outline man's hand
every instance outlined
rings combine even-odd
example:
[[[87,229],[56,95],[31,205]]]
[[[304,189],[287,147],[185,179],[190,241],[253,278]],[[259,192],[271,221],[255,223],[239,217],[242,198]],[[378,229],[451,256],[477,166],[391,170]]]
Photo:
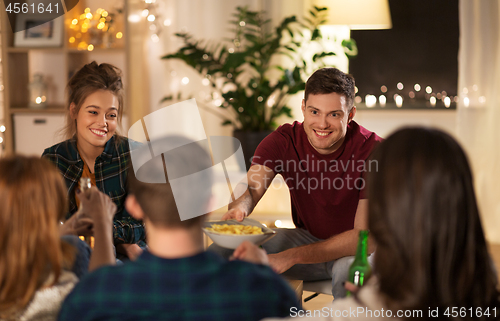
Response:
[[[248,241],[245,241],[239,245],[235,250],[230,260],[236,259],[256,264],[269,265],[268,257],[266,253],[263,249],[258,248],[257,246],[252,243]]]
[[[254,207],[262,197],[275,176],[274,171],[267,167],[262,165],[252,165],[247,174],[247,182],[244,184],[238,184],[237,189],[234,194],[242,195],[233,202],[229,204],[227,212],[223,215],[222,220],[235,219],[240,222],[253,211]],[[242,188],[244,192],[242,193]]]
[[[126,255],[131,261],[134,261],[142,254],[143,250],[136,244],[120,244],[116,246],[117,251],[122,254]]]
[[[295,257],[293,256],[292,249],[274,254],[269,254],[268,256],[269,260],[269,264],[274,271],[279,274],[280,274],[286,271],[296,264],[295,261]]]
[[[231,209],[223,215],[222,220],[226,220],[235,219],[240,222],[243,221],[243,220],[247,215],[244,211],[238,208],[235,208]]]

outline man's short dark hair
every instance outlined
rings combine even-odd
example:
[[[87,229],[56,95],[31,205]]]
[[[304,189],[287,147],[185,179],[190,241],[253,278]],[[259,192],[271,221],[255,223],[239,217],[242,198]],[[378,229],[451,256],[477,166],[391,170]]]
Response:
[[[152,224],[170,228],[188,228],[200,223],[206,215],[200,215],[190,219],[181,220],[176,202],[191,204],[190,208],[193,212],[202,214],[206,212],[212,193],[211,189],[198,188],[187,183],[177,182],[175,198],[170,180],[201,172],[200,179],[204,182],[204,186],[211,185],[213,178],[210,171],[204,170],[212,166],[208,152],[201,144],[180,136],[170,136],[155,142],[167,148],[163,149],[168,151],[168,146],[180,146],[158,156],[145,163],[136,171],[131,165],[128,172],[128,185],[129,193],[135,196],[145,215]],[[145,183],[157,181],[166,178],[167,183]]]
[[[305,92],[305,101],[307,101],[309,94],[317,95],[318,94],[325,94],[336,93],[345,95],[348,108],[353,106],[355,91],[355,81],[352,76],[343,72],[336,68],[323,68],[314,72],[309,78],[306,83]]]

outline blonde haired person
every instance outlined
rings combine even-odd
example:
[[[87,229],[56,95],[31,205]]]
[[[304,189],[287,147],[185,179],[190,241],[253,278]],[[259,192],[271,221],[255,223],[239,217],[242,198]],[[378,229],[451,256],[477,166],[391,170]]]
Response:
[[[63,131],[68,139],[45,150],[42,156],[48,159],[57,166],[65,179],[70,206],[66,218],[70,217],[78,210],[78,201],[75,196],[79,181],[81,177],[88,177],[100,191],[110,196],[117,206],[113,227],[113,238],[117,251],[131,259],[135,259],[142,251],[140,247],[146,247],[144,225],[130,216],[124,207],[124,202],[127,195],[127,170],[130,165],[129,146],[128,139],[117,134],[117,128],[120,123],[124,109],[123,98],[124,93],[121,75],[121,71],[116,67],[107,63],[98,64],[94,61],[83,67],[75,73],[68,83],[68,97],[66,126]],[[88,222],[88,231],[84,234],[91,235],[92,222]]]
[[[55,320],[63,299],[71,290],[78,280],[77,276],[69,271],[73,266],[76,248],[60,239],[59,224],[67,210],[66,190],[62,177],[52,164],[42,159],[17,156],[0,160],[0,320]],[[88,214],[94,222],[99,222],[100,228],[95,229],[95,249],[90,261],[89,271],[104,265],[114,263],[111,239],[111,224],[115,206],[107,196],[93,189],[80,199],[84,202]]]

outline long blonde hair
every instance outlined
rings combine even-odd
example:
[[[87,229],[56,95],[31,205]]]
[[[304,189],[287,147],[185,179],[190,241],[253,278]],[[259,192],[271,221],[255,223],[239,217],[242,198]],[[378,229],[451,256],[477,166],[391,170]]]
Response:
[[[58,170],[48,160],[31,157],[15,156],[0,160],[0,313],[0,317],[7,317],[24,308],[38,289],[46,283],[49,276],[53,275],[55,284],[61,274],[63,267],[71,266],[74,256],[74,249],[68,244],[61,242],[57,223],[63,218],[68,206],[67,201],[65,184]]]

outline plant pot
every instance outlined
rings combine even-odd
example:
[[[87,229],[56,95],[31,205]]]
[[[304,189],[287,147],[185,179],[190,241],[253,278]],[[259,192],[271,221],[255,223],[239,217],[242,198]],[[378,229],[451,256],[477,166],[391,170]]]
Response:
[[[245,160],[245,164],[247,172],[250,167],[251,163],[251,159],[254,155],[256,149],[262,140],[271,133],[274,131],[270,130],[267,130],[255,132],[250,132],[239,130],[233,130],[233,136],[239,140],[241,144],[243,153]]]

